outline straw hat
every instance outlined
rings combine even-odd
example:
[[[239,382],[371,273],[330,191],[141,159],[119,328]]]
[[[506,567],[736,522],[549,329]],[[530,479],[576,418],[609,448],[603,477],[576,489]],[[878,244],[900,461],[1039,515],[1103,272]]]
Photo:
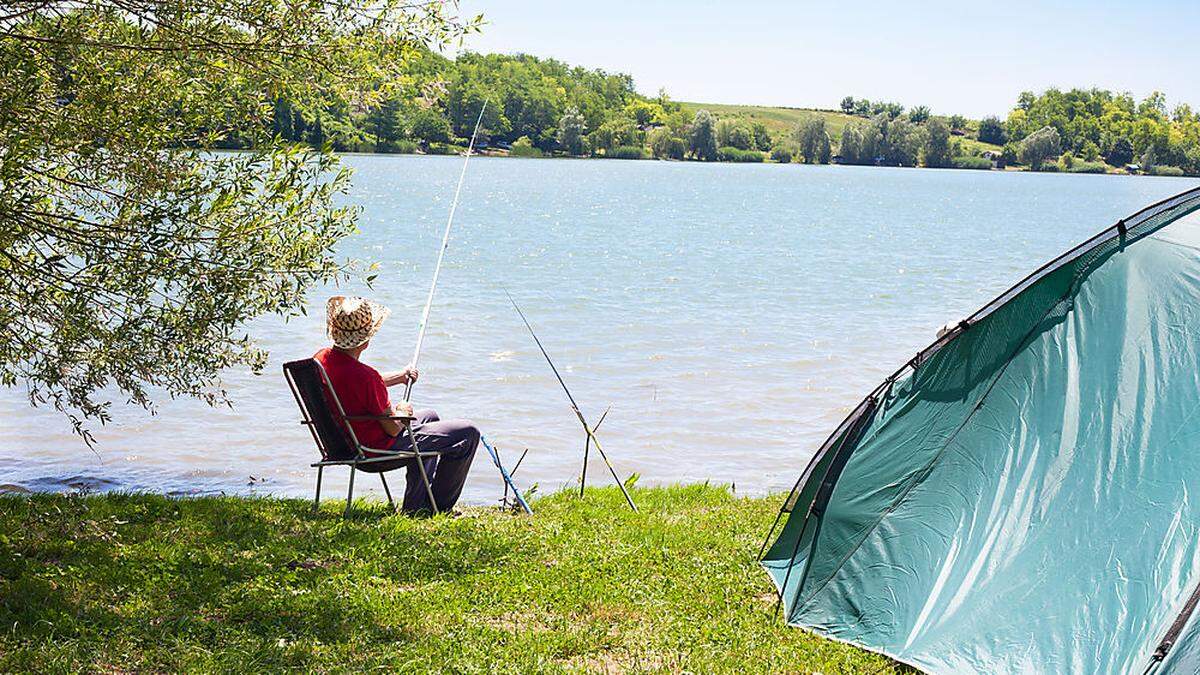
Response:
[[[359,347],[376,334],[390,313],[388,308],[376,302],[359,297],[333,296],[327,302],[327,333],[337,348],[352,349]]]

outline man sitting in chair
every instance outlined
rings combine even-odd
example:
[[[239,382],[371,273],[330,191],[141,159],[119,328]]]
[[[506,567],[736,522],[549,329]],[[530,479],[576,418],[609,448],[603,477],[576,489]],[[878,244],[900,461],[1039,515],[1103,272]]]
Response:
[[[391,404],[386,387],[406,384],[417,379],[418,373],[412,366],[400,372],[383,374],[359,360],[391,310],[364,298],[336,296],[327,301],[327,333],[333,345],[317,352],[314,357],[324,368],[347,416],[413,416],[413,430],[420,452],[443,452],[440,457],[431,457],[424,460],[438,510],[449,511],[458,501],[480,438],[479,430],[467,420],[441,420],[433,410],[420,410],[414,414],[411,404],[405,401]],[[354,433],[363,447],[384,450],[412,451],[412,442],[400,423],[392,420],[350,420]],[[400,458],[382,470],[407,465],[406,486],[402,508],[407,513],[432,511],[416,460]]]

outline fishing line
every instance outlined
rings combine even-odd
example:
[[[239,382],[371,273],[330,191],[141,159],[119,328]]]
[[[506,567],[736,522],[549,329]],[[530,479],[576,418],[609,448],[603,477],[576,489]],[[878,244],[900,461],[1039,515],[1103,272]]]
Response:
[[[469,160],[472,155],[487,103],[486,98],[482,105],[465,155],[463,164],[453,197],[426,303],[422,313],[414,352],[409,367],[415,370],[418,364],[428,324],[430,313],[448,244],[457,207],[467,171]],[[531,509],[512,483],[510,475],[503,467],[498,455],[486,438],[481,435],[480,439],[495,465],[499,470],[506,486],[513,488],[517,501],[526,513],[532,513]],[[404,398],[406,402],[411,401],[411,393],[415,382],[410,378],[405,387]]]
[[[469,160],[472,154],[487,103],[486,98],[481,107],[478,118],[471,137],[451,206],[427,299],[420,322],[417,340],[413,356],[409,368],[416,369],[419,360],[425,336],[432,304],[440,274],[445,253],[448,247],[450,234],[461,191],[467,170]],[[406,384],[404,396],[404,401],[410,401],[414,382],[410,379]]]

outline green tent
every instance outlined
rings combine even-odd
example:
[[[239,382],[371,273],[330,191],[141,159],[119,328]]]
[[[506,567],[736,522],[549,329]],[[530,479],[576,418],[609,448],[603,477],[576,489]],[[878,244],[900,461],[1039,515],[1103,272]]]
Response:
[[[1056,259],[941,336],[872,392],[818,450],[789,496],[770,534],[762,563],[775,582],[787,622],[936,673],[997,672],[1095,673],[1200,672],[1200,612],[1192,612],[1200,596],[1200,212],[1199,188],[1158,203],[1111,227]]]

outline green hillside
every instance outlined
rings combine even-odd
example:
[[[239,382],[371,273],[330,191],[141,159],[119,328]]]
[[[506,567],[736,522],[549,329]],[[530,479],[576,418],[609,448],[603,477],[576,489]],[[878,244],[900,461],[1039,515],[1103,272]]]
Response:
[[[722,119],[737,119],[752,123],[761,122],[774,134],[784,134],[789,133],[802,122],[815,117],[825,118],[826,127],[832,137],[839,137],[843,128],[852,121],[860,118],[837,111],[784,107],[774,107],[743,105],[701,103],[694,102],[680,102],[689,116],[701,109],[705,109]]]
[[[814,117],[820,117],[824,119],[827,131],[836,144],[846,125],[863,118],[833,110],[799,108],[779,106],[761,106],[688,102],[681,102],[684,111],[690,116],[700,109],[705,109],[721,119],[734,119],[753,124],[757,122],[765,125],[774,136],[781,138],[790,133],[803,122]],[[959,138],[965,153],[978,154],[988,150],[1000,152],[1001,146],[980,142],[975,137],[979,124],[978,120],[968,120],[965,131],[966,135]]]

